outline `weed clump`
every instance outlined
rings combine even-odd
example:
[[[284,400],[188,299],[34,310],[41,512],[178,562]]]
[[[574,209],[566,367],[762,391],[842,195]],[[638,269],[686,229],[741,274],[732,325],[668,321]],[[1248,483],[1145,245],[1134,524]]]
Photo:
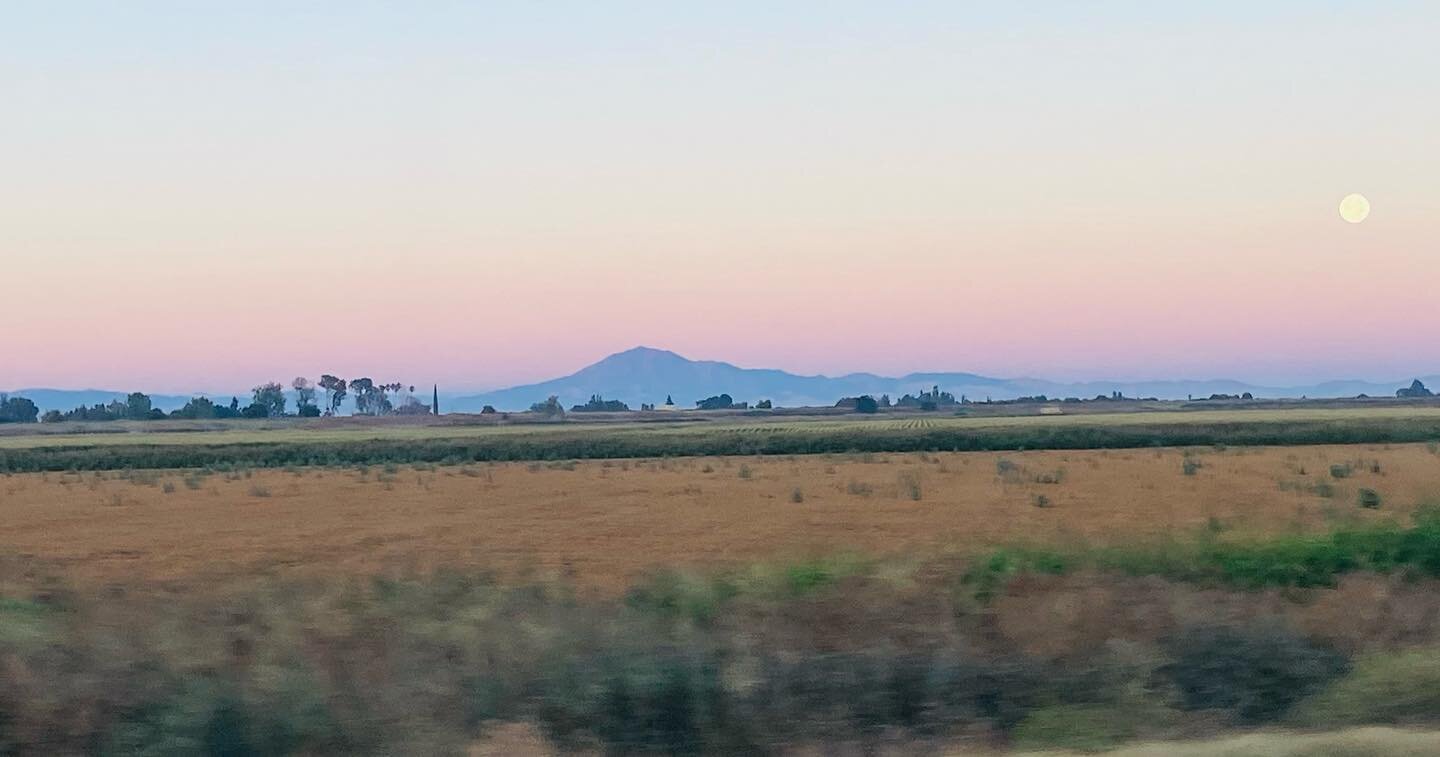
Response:
[[[912,501],[920,501],[923,495],[920,474],[910,471],[904,471],[897,475],[897,484],[902,497],[906,498]]]
[[[1044,485],[1056,485],[1062,483],[1065,477],[1065,472],[1064,468],[1059,468],[1053,471],[1037,473],[1032,476],[1032,482]]]

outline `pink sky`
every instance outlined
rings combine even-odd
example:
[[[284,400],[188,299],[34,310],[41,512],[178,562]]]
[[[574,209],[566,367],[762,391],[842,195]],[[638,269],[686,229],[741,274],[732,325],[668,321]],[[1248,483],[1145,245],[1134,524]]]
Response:
[[[558,16],[520,4],[483,19],[460,7],[404,17],[405,36],[381,10],[259,21],[194,9],[149,26],[95,6],[91,26],[39,10],[15,19],[13,45],[0,45],[0,84],[13,114],[0,129],[0,305],[0,389],[33,386],[233,392],[263,381],[327,372],[470,390],[550,378],[639,343],[746,366],[824,373],[953,370],[1059,379],[1217,377],[1280,382],[1352,377],[1390,380],[1440,371],[1434,287],[1440,282],[1440,98],[1435,91],[1437,12],[1381,5],[1361,18],[1325,9],[1267,16],[1224,4],[1130,16],[984,12],[941,3],[906,17],[848,4],[823,19],[756,6],[698,19],[699,11],[649,9],[622,17]],[[1340,197],[1358,190],[1375,204],[1365,224],[1347,225],[1335,213]]]
[[[20,358],[0,364],[0,386],[143,387],[152,391],[225,390],[298,374],[382,375],[458,388],[496,386],[555,376],[637,343],[668,348],[689,356],[802,372],[949,370],[1058,378],[1234,376],[1253,380],[1347,376],[1394,378],[1436,369],[1435,343],[1417,325],[1433,320],[1435,266],[1414,231],[1377,217],[1359,226],[1347,226],[1324,207],[1309,233],[1266,227],[1145,232],[1139,223],[1032,229],[999,254],[1000,241],[971,228],[918,238],[888,229],[853,229],[820,235],[781,230],[756,234],[732,253],[709,240],[636,236],[611,254],[598,239],[572,245],[597,251],[591,259],[565,254],[566,241],[529,240],[534,256],[557,261],[503,277],[486,277],[482,253],[397,251],[372,257],[373,267],[330,273],[276,259],[229,284],[208,284],[217,274],[205,266],[177,267],[128,281],[123,263],[97,264],[68,286],[27,288],[4,301],[4,321],[17,327],[7,340]],[[1126,255],[1103,252],[1124,238]],[[631,265],[617,268],[608,263],[623,254]]]

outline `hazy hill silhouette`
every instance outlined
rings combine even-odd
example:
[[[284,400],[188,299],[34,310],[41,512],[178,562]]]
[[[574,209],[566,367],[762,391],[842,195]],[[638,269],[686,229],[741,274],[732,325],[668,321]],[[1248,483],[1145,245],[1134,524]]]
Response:
[[[1393,396],[1394,389],[1409,382],[1383,383],[1340,381],[1301,387],[1270,387],[1229,380],[1105,381],[1066,383],[1030,378],[998,378],[963,372],[925,372],[891,378],[869,373],[854,373],[835,377],[798,375],[779,370],[742,368],[722,361],[692,361],[671,351],[641,346],[612,355],[565,377],[500,390],[450,398],[445,409],[457,412],[475,412],[487,404],[502,410],[521,410],[553,394],[566,406],[585,402],[593,395],[620,400],[637,409],[643,402],[659,405],[670,395],[678,408],[693,408],[696,400],[726,392],[739,401],[773,400],[777,406],[827,406],[844,396],[889,394],[893,399],[939,385],[940,389],[975,400],[1006,399],[1043,394],[1053,398],[1071,396],[1089,398],[1121,390],[1125,395],[1170,399],[1250,392],[1259,397],[1352,397],[1363,392],[1376,396]]]
[[[724,393],[749,404],[768,398],[780,407],[827,406],[846,396],[889,394],[893,399],[939,386],[942,390],[977,401],[1033,396],[1092,398],[1118,391],[1129,397],[1154,397],[1170,399],[1250,392],[1260,398],[1310,397],[1315,398],[1353,397],[1363,393],[1375,397],[1394,398],[1396,389],[1409,385],[1414,376],[1391,382],[1333,381],[1304,386],[1265,386],[1230,380],[1097,381],[1066,383],[1033,378],[998,378],[963,372],[922,372],[893,378],[864,372],[833,377],[797,375],[780,370],[743,368],[721,361],[691,360],[670,351],[642,346],[613,354],[572,374],[551,380],[480,393],[447,392],[441,387],[441,404],[443,412],[477,412],[488,404],[502,410],[522,410],[555,394],[565,407],[584,403],[597,394],[608,400],[620,400],[637,410],[643,402],[661,405],[670,395],[678,408],[693,408],[697,400]],[[38,388],[14,390],[9,393],[30,398],[43,410],[63,410],[124,398],[126,391],[94,390],[65,390]],[[181,407],[191,395],[151,395],[154,406],[168,411]],[[231,394],[204,393],[216,402],[227,403]],[[1419,376],[1420,380],[1432,386],[1440,385],[1440,376]],[[243,404],[249,401],[250,391],[233,392]]]

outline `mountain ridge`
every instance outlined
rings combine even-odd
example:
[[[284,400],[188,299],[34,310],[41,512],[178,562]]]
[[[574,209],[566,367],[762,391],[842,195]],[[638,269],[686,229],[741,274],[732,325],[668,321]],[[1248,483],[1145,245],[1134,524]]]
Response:
[[[1300,386],[1271,386],[1230,379],[1107,380],[1060,382],[1030,377],[999,378],[959,371],[921,371],[893,377],[867,372],[854,372],[838,376],[796,374],[774,368],[742,368],[720,360],[692,360],[669,350],[642,345],[612,354],[563,377],[482,392],[441,392],[441,407],[443,412],[478,412],[487,404],[504,411],[519,411],[554,394],[567,407],[585,402],[593,395],[624,402],[637,410],[642,403],[661,405],[669,395],[679,408],[692,408],[699,399],[728,392],[736,401],[753,403],[767,398],[779,407],[828,406],[845,396],[889,394],[893,398],[938,386],[943,390],[975,400],[1004,400],[1043,394],[1051,398],[1077,397],[1090,398],[1120,390],[1125,396],[1170,399],[1250,392],[1262,398],[1336,398],[1362,395],[1391,397],[1411,379],[1383,382],[1341,379]],[[31,388],[7,392],[34,400],[41,410],[63,410],[125,398],[126,391]],[[153,406],[168,411],[182,407],[191,396],[204,396],[227,403],[231,394],[203,392],[193,395],[169,393],[151,395]],[[1440,389],[1440,375],[1420,376],[1419,380]],[[245,403],[249,392],[237,393]]]
[[[500,410],[521,410],[554,394],[567,407],[585,402],[593,395],[624,402],[637,409],[642,402],[659,405],[672,396],[677,407],[687,408],[706,397],[728,392],[736,401],[753,402],[768,398],[778,406],[828,406],[845,396],[890,394],[893,398],[938,386],[943,390],[977,400],[987,398],[998,400],[1043,394],[1051,398],[1074,397],[1089,398],[1119,390],[1127,396],[1172,399],[1247,392],[1269,398],[1380,396],[1394,396],[1395,389],[1409,384],[1409,379],[1392,383],[1355,380],[1333,380],[1311,385],[1287,387],[1260,385],[1232,379],[1187,380],[1181,379],[1138,381],[1115,380],[1058,382],[1028,377],[1000,378],[965,372],[912,372],[895,378],[861,371],[840,376],[805,375],[767,368],[742,368],[723,361],[687,359],[675,352],[641,345],[608,356],[564,377],[450,398],[448,411],[476,412],[488,404]],[[1420,376],[1426,383],[1440,383],[1440,376]]]

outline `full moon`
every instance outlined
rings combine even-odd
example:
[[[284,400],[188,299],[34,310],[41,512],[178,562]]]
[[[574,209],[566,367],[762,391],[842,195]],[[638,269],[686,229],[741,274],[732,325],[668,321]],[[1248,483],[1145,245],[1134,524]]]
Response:
[[[1344,197],[1339,206],[1339,214],[1346,221],[1353,224],[1357,224],[1365,220],[1370,212],[1370,203],[1363,195],[1356,193]]]

